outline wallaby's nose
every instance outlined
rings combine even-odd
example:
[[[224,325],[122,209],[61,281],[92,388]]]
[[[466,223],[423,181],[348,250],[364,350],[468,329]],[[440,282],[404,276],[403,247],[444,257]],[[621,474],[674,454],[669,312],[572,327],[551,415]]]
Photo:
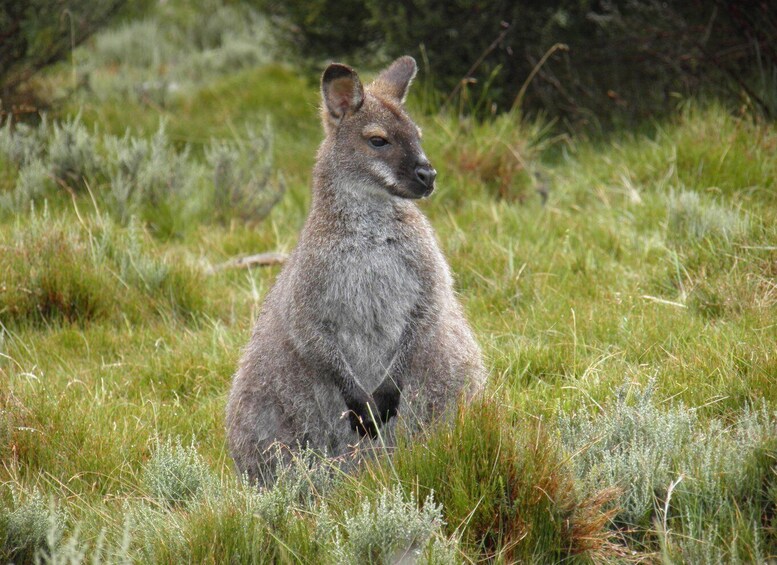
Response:
[[[428,165],[421,165],[416,167],[415,172],[418,181],[428,188],[432,187],[437,173],[435,169]]]

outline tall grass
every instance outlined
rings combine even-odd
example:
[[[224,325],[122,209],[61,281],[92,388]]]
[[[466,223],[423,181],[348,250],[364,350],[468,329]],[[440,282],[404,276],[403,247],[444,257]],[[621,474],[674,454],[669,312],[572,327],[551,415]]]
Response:
[[[140,321],[152,314],[170,314],[188,317],[208,312],[206,281],[197,268],[187,264],[167,261],[155,255],[147,233],[135,223],[123,230],[105,219],[89,225],[74,223],[50,216],[45,210],[24,215],[13,229],[4,231],[1,240],[5,252],[0,257],[0,269],[3,273],[0,297],[0,320],[7,328],[27,323],[48,324],[57,322],[82,323],[100,319]]]

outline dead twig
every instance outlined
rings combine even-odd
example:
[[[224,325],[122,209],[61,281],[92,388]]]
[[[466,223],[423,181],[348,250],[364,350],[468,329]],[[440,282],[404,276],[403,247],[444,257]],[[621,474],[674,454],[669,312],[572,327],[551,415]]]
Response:
[[[568,45],[561,43],[557,43],[550,47],[534,67],[521,87],[511,107],[511,111],[521,106],[524,96],[529,85],[535,76],[550,57],[557,51],[569,51]]]
[[[210,274],[229,269],[246,268],[257,266],[270,266],[284,264],[288,257],[287,254],[276,252],[267,252],[251,255],[238,257],[217,265],[212,266],[209,270]]]
[[[456,86],[451,92],[443,103],[443,107],[447,107],[462,87],[464,83],[471,79],[473,74],[486,58],[503,40],[511,29],[511,24],[506,22],[501,22],[500,26],[502,30],[493,42],[486,48],[472,65],[462,79],[458,82]]]

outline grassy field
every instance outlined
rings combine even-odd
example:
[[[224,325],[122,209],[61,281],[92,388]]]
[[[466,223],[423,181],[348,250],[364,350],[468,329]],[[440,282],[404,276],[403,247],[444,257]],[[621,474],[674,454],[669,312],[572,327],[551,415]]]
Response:
[[[777,560],[777,127],[708,103],[688,102],[649,135],[621,133],[596,141],[556,134],[554,128],[509,113],[482,124],[429,110],[429,100],[419,92],[410,104],[423,128],[425,149],[439,172],[438,191],[423,204],[455,274],[457,289],[485,353],[490,375],[485,399],[461,409],[450,428],[432,429],[347,476],[310,453],[299,457],[271,491],[240,487],[225,449],[224,406],[232,372],[277,267],[227,270],[212,268],[237,255],[292,249],[306,214],[311,166],[319,139],[317,79],[279,60],[271,41],[248,42],[267,27],[233,8],[220,8],[206,20],[180,23],[169,12],[104,33],[76,53],[77,69],[85,78],[74,92],[70,65],[46,75],[39,86],[59,101],[44,125],[0,133],[0,561],[28,562],[391,563],[403,558],[432,563],[586,562],[747,563]]]

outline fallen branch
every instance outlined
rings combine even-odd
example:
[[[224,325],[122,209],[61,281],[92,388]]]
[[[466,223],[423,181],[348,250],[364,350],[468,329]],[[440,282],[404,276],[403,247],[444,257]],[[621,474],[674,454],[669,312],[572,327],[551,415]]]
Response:
[[[282,264],[287,260],[288,256],[287,254],[275,252],[266,252],[257,254],[239,257],[230,260],[220,264],[213,266],[209,269],[209,273],[213,273],[228,269],[247,268],[254,266],[270,266]]]

